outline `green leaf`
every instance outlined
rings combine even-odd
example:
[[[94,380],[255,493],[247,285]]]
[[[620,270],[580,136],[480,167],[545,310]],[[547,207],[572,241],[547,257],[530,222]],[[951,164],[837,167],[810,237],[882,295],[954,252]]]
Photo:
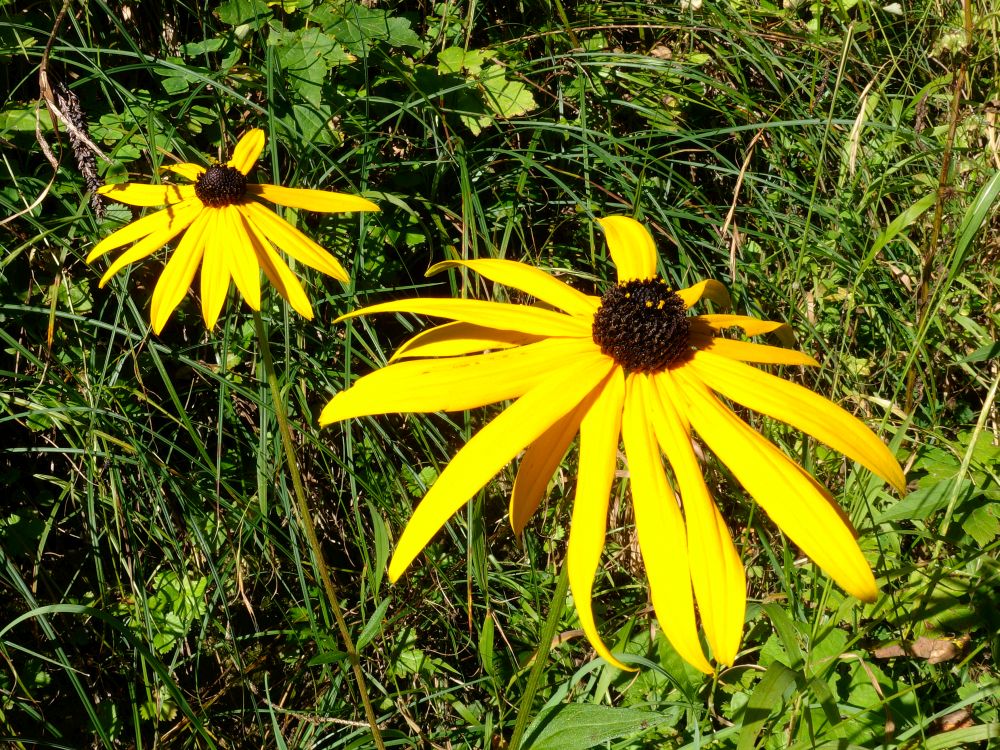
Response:
[[[919,488],[900,501],[894,504],[874,519],[876,524],[902,520],[923,520],[946,507],[950,498],[956,477],[951,477],[939,481],[932,485]],[[968,499],[976,488],[971,481],[963,479],[959,489],[960,503]]]
[[[937,193],[931,193],[921,198],[906,209],[890,223],[876,239],[868,257],[874,256],[886,244],[911,225],[930,208],[935,204]]]
[[[358,651],[364,648],[375,636],[378,632],[390,602],[389,599],[383,599],[378,605],[375,610],[367,621],[357,639],[356,647]]]
[[[522,82],[507,79],[504,67],[499,65],[492,65],[483,69],[482,74],[479,80],[484,90],[485,100],[498,118],[508,118],[520,116],[534,109],[538,106],[527,86]]]
[[[410,47],[417,48],[422,46],[419,36],[413,31],[409,20],[389,15],[387,11],[367,7],[355,2],[348,2],[338,8],[329,5],[324,5],[310,12],[310,18],[351,52],[359,57],[365,57],[370,49],[378,43],[383,43],[394,48]]]
[[[752,750],[755,746],[756,739],[772,710],[779,707],[783,704],[794,687],[799,675],[778,661],[769,667],[762,677],[748,700],[745,710],[737,750]]]
[[[271,14],[268,4],[263,0],[229,0],[218,6],[216,12],[221,22],[234,27],[247,24],[254,28],[258,28],[264,25]]]
[[[957,364],[964,364],[984,362],[994,358],[1000,356],[1000,341],[993,340],[981,346],[973,352],[965,357],[957,360]]]
[[[456,73],[461,73],[465,72],[472,76],[477,76],[481,72],[483,63],[488,53],[484,50],[466,50],[460,47],[453,46],[445,49],[438,53],[438,71],[443,74]]]
[[[321,107],[323,100],[323,84],[331,67],[343,63],[352,62],[356,59],[345,52],[333,38],[317,29],[311,28],[293,32],[283,31],[272,33],[268,40],[269,44],[274,47],[277,59],[284,72],[292,90],[304,100],[315,107]]]
[[[1000,533],[1000,519],[996,516],[1000,507],[997,503],[987,503],[987,504],[976,507],[969,513],[962,523],[963,530],[981,546],[985,546],[994,540]]]
[[[568,748],[584,750],[612,740],[635,737],[662,723],[668,721],[670,717],[660,714],[634,709],[613,708],[599,705],[573,703],[560,705],[543,712],[533,721],[528,738],[522,746],[526,750],[564,750]]]

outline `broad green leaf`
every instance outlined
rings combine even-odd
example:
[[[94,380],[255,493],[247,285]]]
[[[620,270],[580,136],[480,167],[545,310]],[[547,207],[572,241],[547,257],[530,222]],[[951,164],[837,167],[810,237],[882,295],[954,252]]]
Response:
[[[522,115],[538,107],[527,85],[519,81],[507,79],[504,67],[497,65],[491,65],[483,69],[479,81],[483,87],[485,100],[498,118],[510,118]]]
[[[358,651],[364,648],[375,636],[378,632],[380,628],[390,601],[389,599],[383,599],[378,605],[365,624],[360,634],[358,635],[356,647]]]
[[[530,728],[528,737],[522,746],[523,750],[584,750],[612,740],[635,737],[662,723],[668,721],[670,717],[652,712],[633,709],[615,708],[599,705],[573,703],[556,706],[540,714],[532,723],[532,727],[537,727],[537,733]]]
[[[973,508],[962,522],[962,529],[981,546],[985,546],[994,540],[1000,533],[1000,520],[997,516],[1000,511],[1000,505],[993,502]]]
[[[783,664],[776,662],[770,666],[761,678],[747,702],[743,717],[743,724],[740,732],[737,750],[753,750],[765,722],[773,710],[782,706],[794,688],[800,675]]]
[[[952,494],[955,477],[940,480],[932,485],[919,488],[911,493],[905,498],[895,503],[875,518],[875,524],[901,520],[923,520],[946,507]],[[973,483],[967,479],[963,479],[959,488],[959,499],[958,504],[967,500],[975,490]]]
[[[271,15],[270,8],[265,0],[229,0],[218,6],[216,12],[219,18],[223,23],[235,27],[249,24],[252,28],[258,28],[264,24]]]

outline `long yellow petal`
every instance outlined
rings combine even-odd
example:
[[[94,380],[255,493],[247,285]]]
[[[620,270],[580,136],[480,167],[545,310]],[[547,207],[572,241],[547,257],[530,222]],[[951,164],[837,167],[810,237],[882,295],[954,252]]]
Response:
[[[337,213],[342,212],[376,212],[380,210],[375,203],[359,196],[322,190],[299,188],[291,188],[277,185],[260,183],[262,184],[247,184],[246,193],[279,205],[317,212]]]
[[[544,302],[570,314],[591,317],[600,305],[600,298],[584,294],[549,274],[524,263],[500,259],[481,259],[468,261],[454,260],[441,262],[431,267],[425,275],[430,276],[448,268],[464,266],[497,283],[518,289]]]
[[[906,481],[900,466],[883,442],[862,422],[834,403],[804,387],[727,358],[715,355],[710,351],[700,351],[686,364],[708,387],[746,407],[784,422],[811,435],[835,450],[858,462],[886,481],[901,493],[905,493]]]
[[[632,670],[613,656],[602,640],[595,622],[592,607],[592,586],[605,542],[609,497],[615,473],[625,390],[622,368],[616,367],[594,402],[587,411],[581,426],[581,441],[578,482],[571,523],[566,562],[570,586],[581,626],[596,652],[612,665],[623,670]]]
[[[423,357],[441,357],[456,356],[491,350],[508,348],[538,341],[540,337],[522,333],[518,331],[501,330],[464,322],[453,322],[434,327],[421,332],[399,346],[391,358],[390,362],[406,358]]]
[[[550,370],[536,387],[528,392],[477,433],[455,456],[417,507],[399,540],[389,565],[388,574],[391,581],[395,582],[446,521],[526,445],[537,439],[549,427],[588,396],[606,376],[614,365],[609,359],[599,354],[590,353],[572,359],[571,363],[557,370]]]
[[[677,290],[676,294],[681,297],[688,309],[703,298],[707,298],[723,307],[731,307],[731,300],[728,291],[724,285],[714,280],[704,280],[688,288]],[[713,317],[711,316],[699,316],[703,317]]]
[[[131,205],[149,207],[175,204],[190,199],[195,196],[194,185],[180,185],[125,183],[127,184],[103,185],[97,189],[97,193],[116,201]]]
[[[298,261],[325,274],[342,281],[348,281],[349,277],[346,271],[336,258],[300,231],[262,204],[251,201],[240,205],[239,210],[248,221],[255,224],[261,233],[284,252]]]
[[[520,396],[551,376],[552,370],[567,361],[590,360],[597,350],[591,342],[552,339],[511,349],[460,358],[406,361],[384,367],[361,378],[350,387],[334,396],[321,413],[318,421],[321,426],[353,417],[400,412],[430,412],[463,410]],[[610,360],[597,352],[600,358]]]
[[[745,616],[746,582],[743,566],[725,523],[705,484],[701,468],[692,448],[688,422],[680,417],[677,410],[683,403],[668,370],[650,377],[651,387],[644,396],[659,444],[670,463],[677,481],[683,504],[692,582],[705,633],[716,661],[729,665],[734,663],[739,649]]]
[[[534,336],[573,337],[586,338],[592,342],[591,324],[580,318],[541,308],[524,305],[477,300],[448,298],[408,298],[365,307],[340,316],[337,322],[362,315],[389,312],[404,312],[439,317],[476,324],[495,329],[517,331]]]
[[[250,239],[258,263],[271,283],[294,310],[307,319],[313,319],[313,313],[308,296],[294,274],[273,248],[269,240],[261,235],[254,224],[248,222],[241,213],[237,212],[240,220]]]
[[[715,355],[738,361],[765,364],[808,366],[818,367],[819,363],[812,357],[798,350],[771,346],[736,340],[713,337],[702,345],[696,341],[694,336],[691,343],[700,350],[709,352]]]
[[[544,497],[549,481],[556,471],[579,428],[589,403],[585,402],[558,420],[536,440],[528,446],[520,460],[509,503],[509,516],[513,532],[520,535]]]
[[[142,259],[153,253],[186,229],[190,225],[203,209],[199,204],[191,204],[184,210],[174,210],[172,219],[166,227],[147,236],[119,256],[102,276],[99,286],[102,287],[125,266]]]
[[[791,334],[791,329],[784,323],[764,320],[747,316],[731,314],[704,314],[693,317],[692,321],[697,321],[707,326],[714,331],[720,331],[734,327],[741,328],[748,335],[753,336],[773,332],[778,332],[780,337],[782,329]]]
[[[609,251],[616,266],[618,282],[652,279],[656,276],[657,253],[653,239],[644,226],[637,221],[627,216],[609,216],[597,220],[605,233]]]
[[[682,658],[702,672],[711,673],[712,669],[704,655],[696,626],[687,540],[682,516],[665,476],[652,426],[648,420],[648,407],[643,396],[645,389],[636,382],[649,376],[633,373],[626,381],[626,393],[622,424],[622,435],[629,468],[639,545],[650,586],[652,601],[661,629]]]
[[[235,206],[230,205],[223,208],[223,220],[227,227],[231,243],[225,254],[230,275],[249,306],[254,310],[259,310],[261,305],[260,268],[256,255],[254,246],[244,226],[241,214]]]
[[[192,163],[179,162],[174,164],[160,166],[160,170],[174,173],[192,181],[196,181],[207,169],[203,166],[198,164]]]
[[[228,293],[230,278],[229,266],[226,257],[235,240],[231,235],[221,210],[210,211],[209,223],[206,229],[206,242],[201,269],[201,290],[203,314],[207,330],[212,330],[217,322]]]
[[[90,263],[110,251],[126,245],[147,236],[173,226],[180,221],[184,221],[184,217],[192,206],[200,208],[202,204],[196,198],[191,201],[171,206],[141,218],[114,232],[99,242],[90,252],[85,262]]]
[[[833,507],[832,499],[819,490],[819,485],[774,446],[749,427],[712,395],[698,377],[685,367],[671,373],[684,392],[689,405],[688,413],[693,426],[712,450],[730,469],[746,490],[791,540],[846,591],[862,600],[873,601],[877,596],[877,587],[871,570],[854,537],[853,529]]]
[[[206,240],[208,223],[213,214],[204,210],[197,217],[183,236],[174,252],[167,263],[153,292],[151,303],[151,323],[155,333],[159,334],[174,310],[189,289],[202,258]]]
[[[227,166],[234,167],[246,176],[255,165],[263,149],[265,141],[265,134],[263,130],[255,128],[249,131],[241,137],[234,149],[231,159],[227,162]]]

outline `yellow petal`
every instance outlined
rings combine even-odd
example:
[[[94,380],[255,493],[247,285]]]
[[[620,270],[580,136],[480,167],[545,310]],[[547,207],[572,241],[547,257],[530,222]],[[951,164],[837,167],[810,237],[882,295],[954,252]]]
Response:
[[[426,274],[429,276],[451,267],[464,266],[497,283],[523,291],[539,300],[570,314],[591,317],[600,305],[600,299],[580,292],[551,275],[527,264],[501,259],[481,259],[469,261],[452,260],[439,263],[430,268]]]
[[[230,275],[249,306],[254,310],[259,310],[261,305],[260,270],[252,242],[244,226],[240,212],[234,206],[230,205],[223,208],[223,220],[227,227],[231,243],[225,254]]]
[[[720,356],[739,361],[766,364],[792,365],[803,366],[819,366],[818,362],[809,355],[797,350],[777,347],[736,340],[717,338],[713,337],[710,342],[700,345],[692,341],[696,348]]]
[[[704,655],[697,631],[686,535],[682,517],[673,494],[667,483],[652,427],[647,418],[648,408],[643,397],[644,388],[637,386],[636,380],[649,376],[632,374],[626,379],[626,393],[622,423],[622,436],[628,463],[639,545],[649,582],[654,609],[661,629],[682,658],[700,671],[711,674],[712,669]]]
[[[203,313],[207,329],[212,330],[217,322],[228,293],[230,277],[229,266],[226,257],[229,249],[235,241],[224,220],[222,211],[216,210],[211,212],[206,232],[206,242],[201,270],[201,292]]]
[[[582,423],[578,482],[573,508],[566,562],[570,586],[581,626],[596,652],[612,665],[623,670],[632,670],[613,656],[601,638],[595,622],[592,607],[592,586],[605,542],[609,497],[615,473],[625,390],[622,369],[616,366],[605,386],[595,393],[599,394],[587,411]]]
[[[683,300],[687,308],[691,307],[703,298],[707,298],[723,307],[731,307],[731,301],[728,291],[724,285],[714,280],[704,280],[688,288],[677,290],[676,294]],[[704,318],[714,316],[698,316]]]
[[[97,244],[89,253],[86,262],[90,263],[111,250],[124,246],[144,237],[171,227],[183,219],[192,206],[199,210],[202,205],[196,198],[189,202],[185,202],[161,210],[141,218],[112,233]]]
[[[246,176],[255,165],[263,149],[265,141],[265,134],[263,130],[255,128],[243,135],[235,147],[231,159],[227,162],[227,166],[234,167]]]
[[[172,212],[172,218],[166,227],[147,236],[117,258],[103,275],[99,285],[102,288],[116,273],[129,264],[145,258],[163,246],[183,231],[190,225],[203,209],[201,205],[192,203],[185,209],[166,209],[158,213]]]
[[[536,440],[529,445],[520,460],[509,503],[509,515],[512,528],[515,534],[521,534],[544,497],[549,481],[556,471],[576,433],[589,403],[585,402],[557,421]]]
[[[598,352],[591,341],[551,339],[512,349],[459,358],[406,361],[388,366],[362,377],[349,388],[337,394],[326,406],[319,417],[319,425],[324,426],[333,422],[360,416],[401,412],[429,412],[462,410],[521,396],[551,375],[551,371],[568,361],[590,361],[595,352],[603,359],[611,360]]]
[[[783,328],[790,334],[791,330],[785,323],[763,320],[747,316],[728,314],[702,314],[691,319],[707,326],[714,331],[722,331],[728,328],[737,327],[742,329],[747,335],[754,336],[766,333],[775,332],[780,333]]]
[[[508,348],[538,341],[539,337],[515,331],[506,331],[463,322],[453,322],[434,327],[414,336],[399,347],[392,356],[390,362],[405,358],[424,357],[442,357],[464,355],[478,352]]]
[[[874,601],[877,595],[877,587],[871,570],[854,537],[852,528],[834,508],[835,504],[825,491],[820,491],[819,485],[774,446],[750,428],[714,397],[686,366],[671,372],[676,383],[681,386],[689,406],[688,414],[694,427],[711,449],[729,468],[747,491],[791,540],[821,568],[849,593],[865,601]]]
[[[657,253],[653,239],[644,226],[632,218],[624,216],[610,216],[596,220],[604,230],[609,251],[616,266],[618,283],[633,280],[642,280],[656,278]]]
[[[300,283],[284,261],[280,258],[269,241],[259,233],[256,227],[237,212],[240,220],[250,239],[258,263],[271,283],[286,301],[301,315],[307,319],[313,319],[313,312],[307,295]]]
[[[207,235],[207,226],[212,213],[204,210],[197,217],[182,238],[166,265],[154,290],[151,303],[151,323],[155,333],[159,334],[174,310],[189,289],[202,257]]]
[[[739,649],[745,616],[746,584],[744,569],[727,527],[705,484],[701,468],[693,451],[688,423],[677,412],[683,403],[668,369],[649,378],[654,387],[644,393],[644,400],[649,407],[656,437],[674,472],[683,504],[692,582],[704,630],[716,661],[729,665],[734,663]]]
[[[248,202],[240,205],[239,209],[248,222],[254,223],[263,235],[284,252],[296,260],[327,275],[345,282],[349,280],[349,276],[337,259],[316,243],[272,211],[261,204],[254,202]]]
[[[270,184],[247,184],[246,193],[280,205],[311,211],[332,213],[347,212],[376,212],[380,210],[376,204],[360,196],[321,190],[298,188],[291,188]]]
[[[184,177],[195,182],[206,171],[205,167],[197,164],[181,162],[169,165],[160,166],[161,171],[168,171]]]
[[[547,372],[544,379],[473,436],[451,461],[419,504],[398,542],[389,566],[388,574],[391,581],[395,582],[446,521],[526,445],[534,441],[555,422],[580,403],[606,376],[613,366],[612,362],[602,355],[591,353],[574,359],[567,366]]]
[[[859,420],[834,403],[804,387],[727,358],[717,356],[708,351],[699,351],[686,365],[710,388],[744,406],[782,421],[811,435],[835,450],[858,462],[889,483],[901,493],[905,492],[905,478],[899,465],[883,442]]]
[[[387,312],[405,312],[445,318],[476,324],[495,329],[517,331],[534,336],[545,336],[584,337],[591,341],[591,324],[582,318],[531,306],[476,300],[448,298],[437,299],[427,298],[410,298],[373,305],[353,311],[338,318],[337,322],[362,315]]]
[[[96,192],[113,200],[135,206],[151,206],[172,205],[195,197],[194,186],[190,185],[176,185],[127,183],[114,185],[103,185]]]

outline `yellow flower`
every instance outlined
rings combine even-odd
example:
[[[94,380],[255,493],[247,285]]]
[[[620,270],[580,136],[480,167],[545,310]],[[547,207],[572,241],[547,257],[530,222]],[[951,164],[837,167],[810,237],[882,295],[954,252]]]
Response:
[[[285,206],[318,212],[378,211],[376,204],[357,196],[318,190],[289,188],[277,185],[248,183],[246,178],[263,150],[265,133],[255,128],[240,138],[228,163],[206,167],[189,162],[163,167],[195,183],[183,185],[129,183],[103,186],[97,192],[117,201],[136,206],[168,206],[119,230],[99,242],[87,257],[88,264],[110,251],[136,242],[116,259],[99,282],[102,287],[124,266],[142,259],[183,233],[155,288],[151,303],[151,320],[154,331],[159,333],[189,288],[200,263],[202,307],[207,328],[213,329],[227,296],[231,277],[251,308],[259,311],[261,303],[259,268],[294,309],[311,320],[313,311],[303,288],[284,260],[275,252],[275,246],[299,262],[344,282],[350,279],[343,267],[331,254],[264,205],[261,199]]]
[[[880,440],[855,417],[813,392],[743,363],[818,365],[814,359],[796,351],[716,336],[720,332],[737,326],[750,336],[776,331],[782,324],[732,314],[685,315],[703,297],[728,305],[726,288],[711,279],[674,292],[656,274],[657,256],[651,235],[635,220],[619,216],[600,219],[619,280],[603,297],[589,296],[528,265],[504,260],[447,261],[430,270],[460,266],[537,298],[542,307],[458,299],[411,299],[370,306],[343,317],[393,311],[438,316],[455,321],[425,331],[404,344],[393,359],[410,358],[369,374],[330,400],[320,416],[320,425],[371,414],[463,410],[508,399],[518,399],[469,440],[447,466],[413,513],[390,562],[389,577],[395,582],[445,522],[508,462],[523,450],[510,501],[510,518],[519,534],[542,500],[548,483],[576,433],[580,432],[579,467],[567,555],[570,585],[583,629],[599,655],[623,669],[599,638],[591,607],[591,588],[605,540],[607,509],[621,436],[628,466],[639,543],[659,624],[682,658],[705,673],[712,671],[697,634],[695,602],[714,660],[732,665],[738,653],[745,611],[744,570],[722,517],[706,487],[692,443],[692,427],[786,535],[847,591],[866,602],[877,598],[877,585],[849,522],[827,489],[725,407],[715,394],[799,428],[871,470],[903,493],[906,486],[901,467]],[[667,456],[675,482],[672,490],[660,454]]]

